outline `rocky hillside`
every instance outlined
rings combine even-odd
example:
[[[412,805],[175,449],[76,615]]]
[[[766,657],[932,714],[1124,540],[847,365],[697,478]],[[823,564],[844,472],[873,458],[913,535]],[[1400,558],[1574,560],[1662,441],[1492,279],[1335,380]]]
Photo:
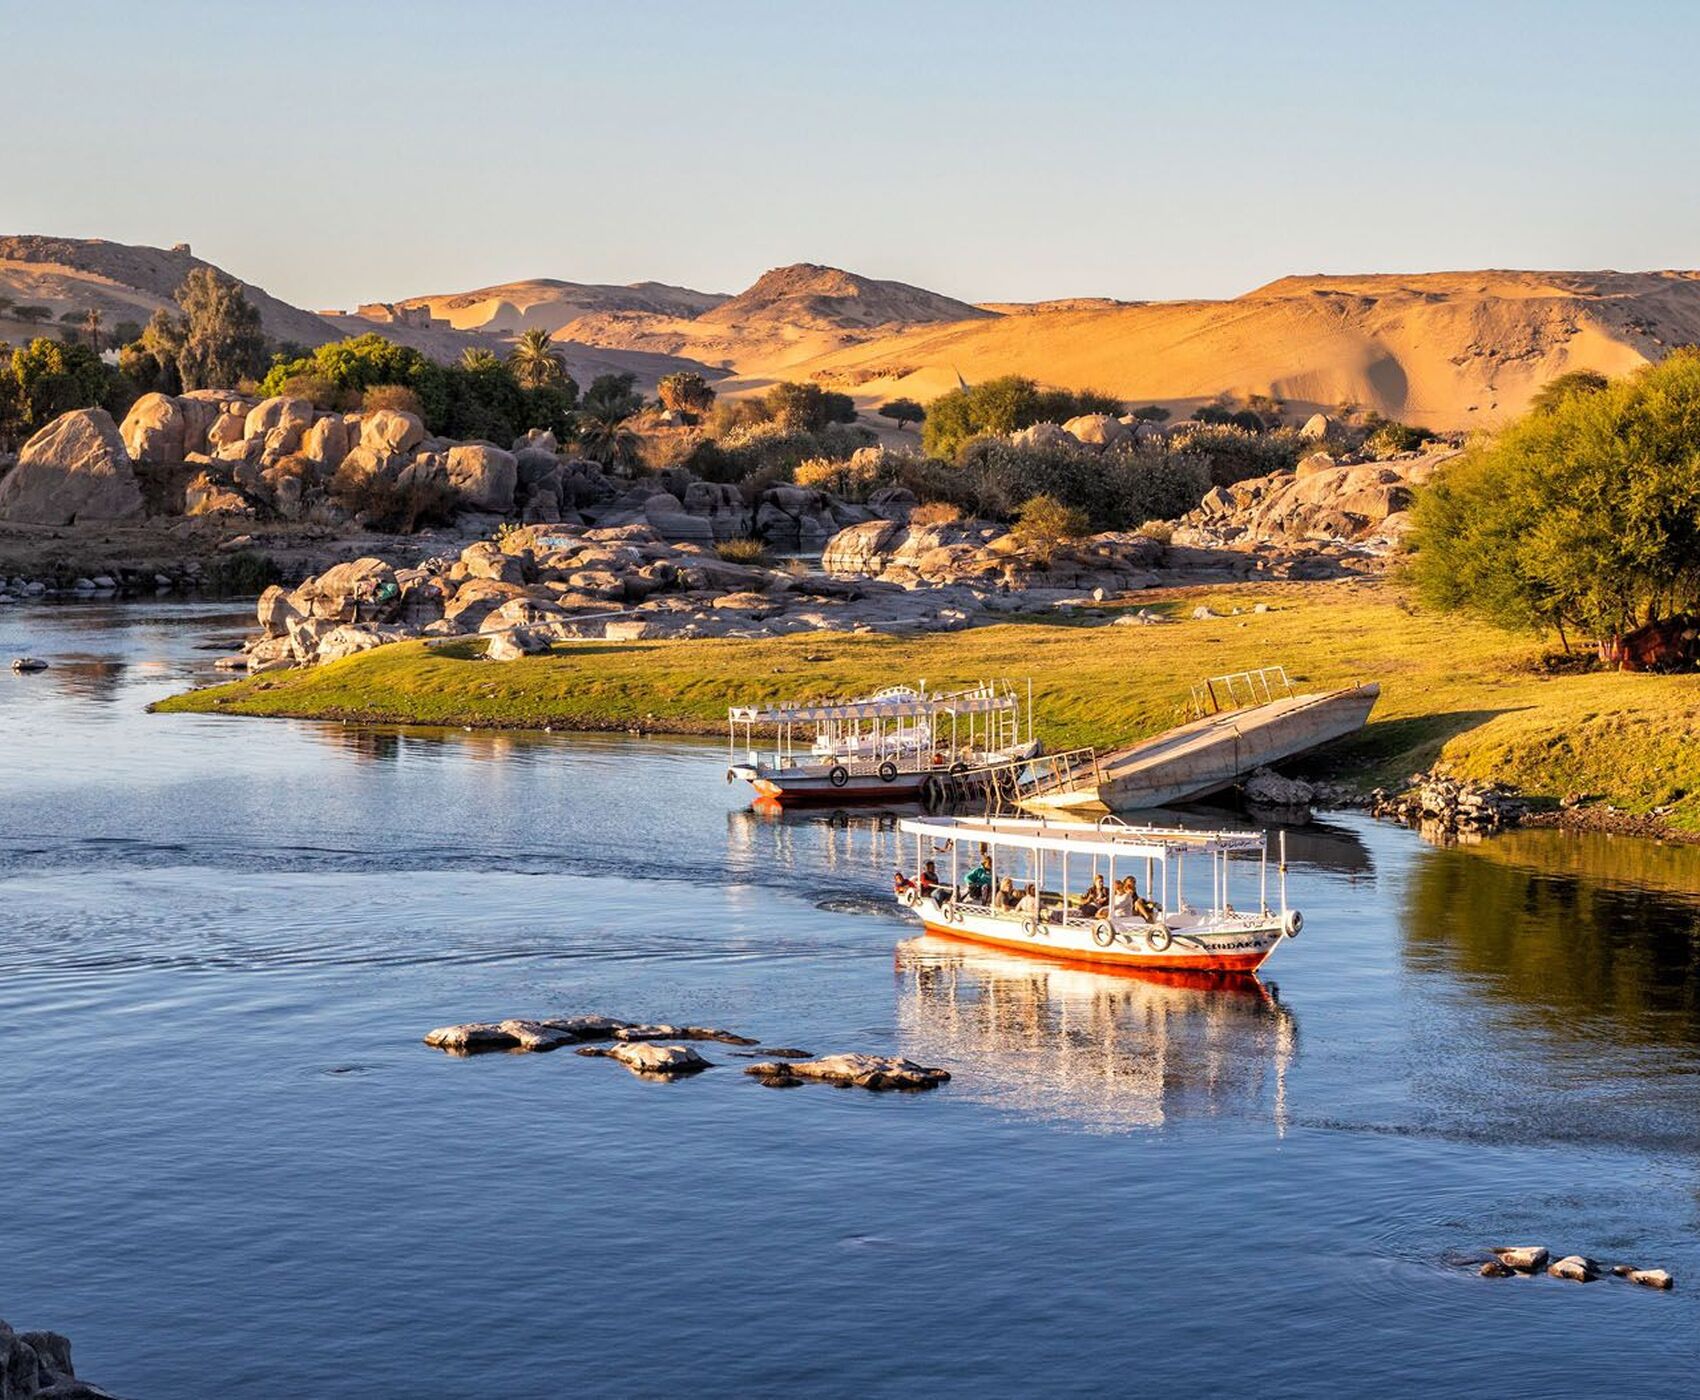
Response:
[[[51,310],[53,324],[66,312],[98,309],[109,328],[126,319],[145,323],[155,310],[174,305],[173,295],[192,269],[212,265],[193,255],[186,244],[169,250],[142,245],[127,245],[100,240],[20,235],[0,237],[0,293],[17,305],[45,305]],[[264,332],[273,338],[313,346],[338,337],[335,329],[319,317],[277,299],[253,284],[245,284],[247,298],[260,310]],[[41,331],[0,315],[0,338],[15,341]]]
[[[448,322],[455,329],[511,334],[537,327],[554,332],[582,316],[626,312],[686,319],[702,315],[730,299],[725,294],[709,293],[652,281],[624,285],[588,284],[545,278],[511,282],[460,293],[408,297],[397,305],[411,309],[428,307],[431,317]]]
[[[833,267],[802,263],[770,270],[744,292],[698,318],[702,323],[719,326],[778,327],[836,330],[990,319],[995,313],[905,283],[868,278]]]

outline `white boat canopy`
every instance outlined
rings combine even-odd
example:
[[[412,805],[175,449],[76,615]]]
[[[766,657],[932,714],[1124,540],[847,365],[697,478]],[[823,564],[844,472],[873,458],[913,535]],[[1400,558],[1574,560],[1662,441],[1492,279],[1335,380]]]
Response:
[[[1013,690],[986,685],[955,693],[929,693],[904,687],[859,699],[731,707],[728,712],[731,723],[759,724],[810,723],[880,719],[922,718],[935,714],[983,714],[1013,712],[1020,704]]]
[[[1171,827],[1129,826],[1110,816],[1093,825],[1020,818],[925,817],[901,820],[900,829],[906,833],[948,842],[971,841],[1024,850],[1164,860],[1170,854],[1264,852],[1267,846],[1263,832],[1193,830]]]

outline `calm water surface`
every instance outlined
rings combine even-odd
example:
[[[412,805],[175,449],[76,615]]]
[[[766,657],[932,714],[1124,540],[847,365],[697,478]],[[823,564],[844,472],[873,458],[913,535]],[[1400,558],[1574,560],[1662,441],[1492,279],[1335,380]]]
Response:
[[[709,745],[387,730],[144,714],[143,704],[202,676],[247,609],[89,605],[0,611],[0,662],[29,651],[55,667],[0,683],[0,1317],[71,1334],[83,1373],[127,1396],[1015,1394],[1209,1390],[1222,1394],[1481,1393],[1633,1385],[1646,1393],[1694,1393],[1700,1329],[1700,852],[1535,832],[1450,852],[1365,820],[1334,818],[1294,837],[1293,895],[1308,921],[1257,990],[1206,994],[918,939],[884,899],[896,842],[887,819],[757,818]],[[683,1084],[652,1083],[572,1053],[451,1059],[418,1043],[426,1028],[459,1019],[590,1011],[731,1025],[775,1044],[899,1053],[952,1068],[952,1084],[919,1097],[759,1087],[725,1046],[704,1047],[721,1067]],[[1500,1242],[1533,1242],[1674,1269],[1679,1291],[1477,1279],[1461,1261]]]

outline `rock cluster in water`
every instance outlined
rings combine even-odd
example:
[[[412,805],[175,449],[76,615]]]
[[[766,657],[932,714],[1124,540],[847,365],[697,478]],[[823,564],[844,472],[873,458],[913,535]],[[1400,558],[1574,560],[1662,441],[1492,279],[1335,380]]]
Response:
[[[758,1045],[756,1040],[725,1029],[683,1025],[634,1023],[599,1015],[552,1018],[517,1018],[494,1022],[472,1022],[436,1028],[425,1035],[423,1043],[460,1056],[496,1051],[545,1052],[575,1044],[580,1055],[613,1059],[640,1075],[662,1077],[693,1074],[714,1066],[690,1044],[663,1044],[667,1041],[717,1042],[735,1046]],[[747,1067],[746,1072],[770,1086],[785,1087],[813,1080],[878,1091],[931,1089],[951,1079],[948,1070],[923,1066],[902,1058],[850,1053],[811,1058],[806,1050],[776,1046],[753,1053],[769,1057]]]
[[[48,1331],[16,1332],[0,1319],[0,1400],[113,1400],[109,1392],[76,1378],[72,1361],[70,1340],[60,1334]]]
[[[1475,833],[1491,833],[1520,824],[1528,804],[1513,787],[1502,783],[1478,783],[1455,778],[1438,771],[1413,775],[1409,789],[1393,796],[1378,788],[1372,795],[1371,814],[1447,836]]]
[[[1553,1259],[1549,1250],[1541,1246],[1494,1247],[1490,1258],[1480,1264],[1478,1271],[1482,1277],[1499,1278],[1542,1273],[1558,1279],[1585,1283],[1599,1280],[1607,1272],[1597,1261],[1585,1255],[1573,1254]],[[1611,1266],[1609,1273],[1639,1285],[1664,1290],[1674,1288],[1674,1277],[1665,1269],[1646,1269],[1622,1263]]]

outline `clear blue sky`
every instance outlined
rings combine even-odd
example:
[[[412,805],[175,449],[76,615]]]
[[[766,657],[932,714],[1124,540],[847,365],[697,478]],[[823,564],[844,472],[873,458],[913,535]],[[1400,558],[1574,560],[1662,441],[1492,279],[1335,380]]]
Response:
[[[952,0],[549,4],[520,0],[37,4],[0,0],[5,120],[0,126],[0,229],[192,245],[198,253],[300,305],[331,306],[533,276],[624,282],[647,278],[736,291],[769,266],[810,259],[974,298],[1229,296],[1286,273],[1504,267],[1632,269],[1700,265],[1700,5],[1668,3],[1173,4],[957,3]]]

